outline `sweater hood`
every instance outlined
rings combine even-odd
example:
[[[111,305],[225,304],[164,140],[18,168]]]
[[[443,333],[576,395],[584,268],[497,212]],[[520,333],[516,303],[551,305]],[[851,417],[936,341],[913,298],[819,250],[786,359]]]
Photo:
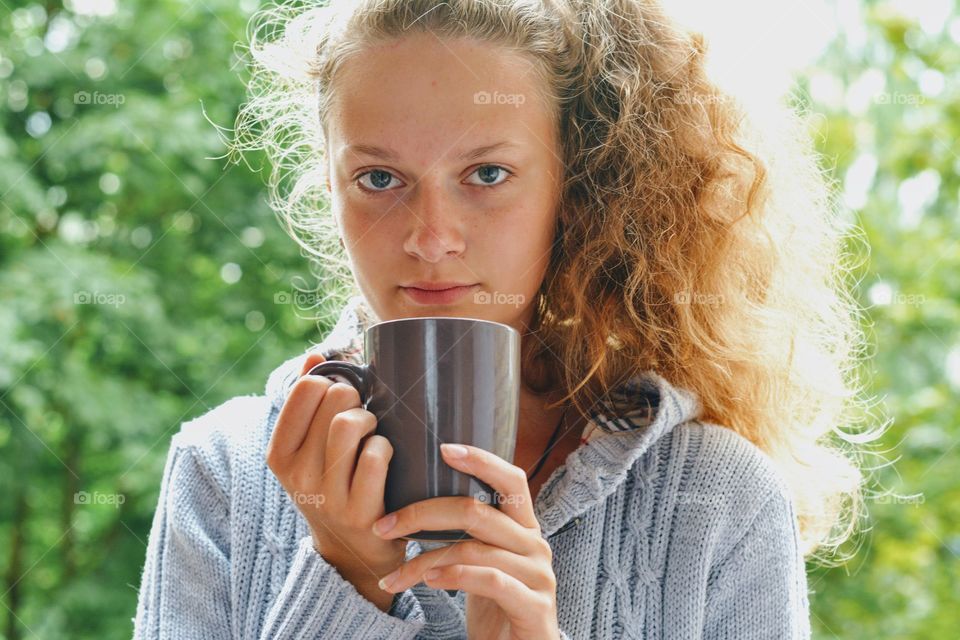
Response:
[[[699,399],[691,391],[673,386],[653,370],[635,376],[613,389],[591,409],[581,439],[581,446],[568,456],[566,464],[558,467],[542,486],[534,506],[545,537],[551,535],[564,524],[604,499],[623,482],[629,469],[653,444],[680,424],[698,418],[702,411]],[[345,360],[361,364],[363,360],[363,339],[366,328],[379,321],[361,295],[348,300],[331,332],[322,342],[287,360],[270,373],[266,385],[266,395],[273,408],[280,409],[298,378],[304,362],[310,354],[319,353],[329,360]]]

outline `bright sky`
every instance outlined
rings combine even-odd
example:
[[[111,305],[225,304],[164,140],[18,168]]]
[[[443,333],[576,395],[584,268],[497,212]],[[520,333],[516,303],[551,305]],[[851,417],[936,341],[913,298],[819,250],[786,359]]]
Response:
[[[685,25],[704,34],[710,46],[708,52],[713,76],[739,94],[782,95],[790,87],[792,73],[812,64],[840,28],[852,48],[862,47],[866,42],[866,33],[863,25],[862,0],[667,0],[663,1],[669,12]],[[888,0],[885,7],[917,22],[926,34],[935,35],[945,28],[960,36],[960,18],[955,17],[954,0]]]
[[[808,65],[817,58],[835,34],[838,18],[833,4],[852,5],[855,10],[857,2],[821,0],[712,0],[664,0],[665,6],[674,17],[687,27],[704,34],[708,44],[708,62],[712,76],[736,94],[769,98],[782,95],[790,86],[792,73]],[[857,15],[847,7],[846,28],[857,21]]]

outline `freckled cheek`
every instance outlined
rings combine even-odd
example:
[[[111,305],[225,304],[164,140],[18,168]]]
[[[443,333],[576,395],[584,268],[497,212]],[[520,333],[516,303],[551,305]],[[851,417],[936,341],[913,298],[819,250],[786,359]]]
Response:
[[[394,250],[399,231],[391,230],[392,223],[389,219],[390,215],[376,214],[354,210],[341,210],[338,220],[340,231],[345,241],[346,250],[359,278],[363,279],[365,274],[383,273],[388,261],[399,249]]]
[[[522,245],[522,252],[529,253],[545,250],[553,241],[555,217],[537,207],[517,207],[502,211],[490,219],[495,221],[490,225],[498,229],[496,234],[500,239],[511,238],[514,245]]]
[[[384,207],[376,207],[360,205],[347,201],[342,203],[338,217],[340,226],[347,238],[361,238],[386,236],[395,231],[394,228],[398,215],[397,211],[392,212]]]
[[[548,261],[553,235],[552,227],[546,228],[549,223],[546,219],[537,220],[538,213],[517,209],[504,216],[493,218],[483,224],[483,229],[471,236],[471,244],[476,254],[482,254],[487,264],[517,286],[523,286],[524,282],[518,281],[536,280]]]

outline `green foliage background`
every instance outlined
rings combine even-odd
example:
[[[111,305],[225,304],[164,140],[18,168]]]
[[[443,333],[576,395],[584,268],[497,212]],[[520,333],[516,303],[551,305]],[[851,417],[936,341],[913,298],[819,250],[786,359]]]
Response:
[[[312,281],[304,258],[280,229],[264,200],[262,176],[218,158],[226,151],[210,121],[229,126],[243,97],[244,72],[235,51],[255,2],[128,0],[107,16],[82,15],[77,8],[99,3],[34,3],[0,0],[0,474],[4,490],[0,492],[0,638],[118,638],[130,636],[144,552],[169,439],[181,423],[235,395],[261,392],[268,371],[329,329],[283,301],[299,277]],[[957,483],[960,370],[960,193],[960,101],[958,93],[960,23],[955,19],[936,35],[922,30],[883,1],[864,3],[866,46],[839,36],[820,61],[797,78],[797,93],[837,189],[861,185],[849,204],[870,245],[857,276],[874,356],[863,371],[895,422],[880,444],[886,458],[897,463],[877,470],[877,480],[900,495],[871,501],[869,528],[853,561],[832,569],[811,567],[813,622],[816,638],[954,638],[960,617],[960,490]],[[860,113],[830,95],[851,96],[869,80],[877,87]],[[915,219],[903,213],[920,197]]]

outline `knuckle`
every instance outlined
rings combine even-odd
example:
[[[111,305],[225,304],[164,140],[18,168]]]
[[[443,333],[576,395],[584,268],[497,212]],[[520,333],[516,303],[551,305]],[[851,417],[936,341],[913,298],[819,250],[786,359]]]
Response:
[[[406,530],[412,527],[417,527],[422,525],[428,515],[425,507],[422,501],[416,501],[396,511],[397,521],[394,528],[398,530],[401,526]]]
[[[353,440],[357,440],[358,445],[364,444],[359,439],[375,430],[377,424],[375,416],[359,408],[353,408],[334,414],[330,421],[331,436],[339,438],[344,437]]]
[[[541,611],[543,611],[543,615],[547,615],[552,612],[555,606],[554,598],[550,594],[546,594],[540,599],[540,603]]]
[[[279,480],[283,481],[286,477],[285,469],[276,456],[271,456],[269,453],[266,457],[266,462],[267,466],[276,477]]]
[[[376,465],[386,463],[388,458],[385,452],[384,452],[377,447],[368,444],[361,452],[361,457],[369,463]]]
[[[554,594],[556,586],[556,579],[552,570],[541,566],[536,573],[533,579],[533,583],[537,586],[538,590],[544,590]]]
[[[462,582],[463,574],[463,565],[452,565],[442,569],[443,571],[443,577],[447,578],[455,584],[459,584]]]
[[[309,393],[310,389],[319,387],[322,389],[328,390],[333,381],[323,376],[311,375],[305,375],[296,381],[288,400],[294,397],[302,397],[304,394]]]
[[[332,416],[329,423],[331,428],[336,428],[334,432],[338,432],[351,424],[351,417],[345,412],[338,412]]]
[[[546,582],[547,588],[551,593],[555,593],[557,587],[557,583],[556,578],[553,572],[549,572],[546,578]]]
[[[483,522],[488,515],[487,509],[486,505],[476,500],[470,499],[469,503],[464,506],[464,517],[471,527],[477,526]]]
[[[387,455],[393,455],[393,447],[389,440],[384,436],[377,434],[372,434],[368,441],[370,445],[375,447],[380,451]]]
[[[493,585],[498,592],[505,592],[508,587],[508,583],[506,574],[501,571],[496,571],[492,573],[492,577]]]
[[[418,501],[413,503],[406,508],[397,512],[398,519],[398,523],[409,519],[415,522],[421,521],[424,513],[424,507],[422,503]]]
[[[309,377],[302,377],[296,381],[285,399],[285,405],[290,404],[300,397],[310,385]]]
[[[267,448],[265,455],[265,459],[267,464],[272,470],[276,470],[277,465],[278,461],[278,455],[275,443],[271,440]]]
[[[372,444],[368,441],[361,451],[361,456],[369,461],[374,462],[384,459],[384,452],[374,443]]]
[[[358,407],[360,404],[359,392],[351,385],[341,382],[334,382],[327,390],[327,396],[331,398],[339,406]]]
[[[552,560],[553,555],[553,551],[551,545],[550,547],[549,541],[540,536],[538,544],[541,554],[547,558]]]
[[[373,431],[377,426],[378,422],[376,416],[371,412],[360,407],[356,407],[348,410],[352,418],[363,427],[364,432]]]
[[[312,353],[307,357],[302,371],[302,375],[305,376],[314,368],[321,363],[326,362],[326,358],[322,354],[316,353]]]
[[[530,604],[531,612],[537,615],[537,617],[546,617],[551,607],[549,598],[538,596],[534,596]]]
[[[334,414],[331,420],[331,425],[336,425],[342,427],[347,427],[351,428],[355,425],[362,423],[362,416],[359,415],[354,408],[349,408]]]
[[[288,485],[295,490],[297,490],[307,487],[309,478],[302,468],[293,468],[287,476]]]
[[[286,416],[291,407],[311,403],[318,404],[322,399],[318,400],[315,398],[321,398],[326,395],[319,393],[315,390],[319,384],[321,389],[326,389],[329,385],[330,381],[320,376],[308,376],[298,379],[285,399],[281,408],[281,413],[277,425],[278,427],[286,423]]]
[[[368,446],[374,447],[382,456],[385,461],[392,459],[394,452],[393,446],[387,438],[381,435],[373,434],[368,440]]]

